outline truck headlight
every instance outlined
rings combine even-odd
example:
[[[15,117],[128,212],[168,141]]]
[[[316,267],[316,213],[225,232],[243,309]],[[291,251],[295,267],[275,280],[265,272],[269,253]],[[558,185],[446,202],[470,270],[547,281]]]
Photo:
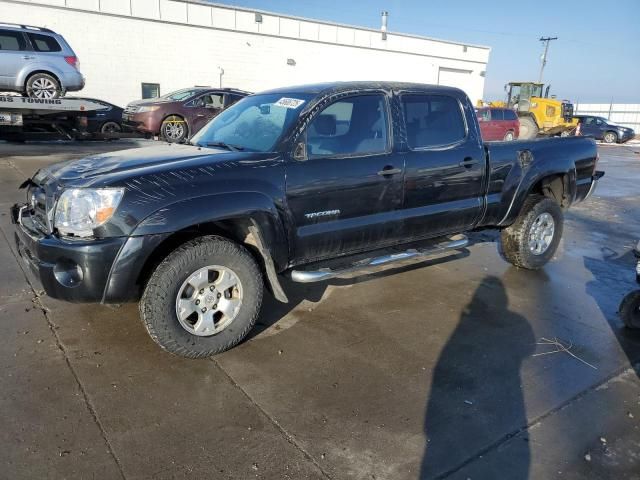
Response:
[[[93,229],[107,222],[113,215],[124,194],[124,189],[120,188],[88,189],[81,188],[65,190],[57,202],[54,220],[54,225],[62,235],[69,235],[81,237],[89,237],[93,235]]]

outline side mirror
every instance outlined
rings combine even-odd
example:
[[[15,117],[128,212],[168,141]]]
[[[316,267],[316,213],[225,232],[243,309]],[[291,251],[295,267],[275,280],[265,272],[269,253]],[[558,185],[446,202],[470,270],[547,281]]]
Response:
[[[303,161],[307,160],[307,152],[306,143],[303,141],[299,141],[295,146],[293,153],[293,158],[298,161]]]
[[[508,90],[508,86],[506,83],[504,86],[504,91],[507,92]]]

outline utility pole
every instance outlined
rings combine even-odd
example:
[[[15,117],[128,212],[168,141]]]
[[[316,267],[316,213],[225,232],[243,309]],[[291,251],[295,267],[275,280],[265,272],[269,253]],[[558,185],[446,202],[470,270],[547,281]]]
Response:
[[[545,43],[545,45],[544,52],[541,58],[541,67],[539,77],[539,83],[542,83],[543,73],[547,60],[547,57],[549,46],[550,41],[556,40],[559,38],[557,37],[542,37],[541,36],[540,41]]]

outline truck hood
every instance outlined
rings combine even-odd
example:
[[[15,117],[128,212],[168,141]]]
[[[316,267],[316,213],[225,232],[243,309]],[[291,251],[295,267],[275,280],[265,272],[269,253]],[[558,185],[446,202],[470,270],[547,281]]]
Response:
[[[94,155],[86,157],[81,159],[58,163],[39,170],[33,178],[34,182],[41,185],[53,181],[58,184],[76,183],[83,180],[90,180],[100,176],[110,176],[116,174],[165,167],[169,165],[178,169],[181,162],[190,163],[199,159],[206,158],[208,162],[215,161],[222,161],[237,157],[235,153],[220,149],[204,148],[189,145],[167,144],[160,146],[131,149]]]

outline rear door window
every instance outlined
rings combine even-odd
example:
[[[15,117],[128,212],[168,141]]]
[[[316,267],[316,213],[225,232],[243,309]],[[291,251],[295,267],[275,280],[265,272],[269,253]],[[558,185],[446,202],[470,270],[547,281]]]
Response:
[[[510,121],[517,120],[517,116],[514,110],[507,109],[505,110],[504,111],[504,119]]]
[[[310,158],[316,157],[339,156],[353,156],[385,153],[388,148],[388,123],[385,96],[376,94],[374,95],[363,95],[342,99],[330,105],[317,115],[307,129],[307,150]]]
[[[26,50],[26,42],[24,37],[22,33],[14,31],[6,30],[0,30],[0,51],[22,51]]]
[[[62,50],[60,45],[55,38],[51,36],[34,33],[27,33],[28,36],[35,51],[40,52],[58,52]]]
[[[504,114],[504,110],[500,109],[493,109],[492,112],[492,120],[497,121],[501,121],[505,120]]]
[[[466,124],[462,112],[460,104],[456,98],[445,95],[411,94],[406,94],[401,97],[409,147],[413,149],[420,148],[442,146],[453,144],[466,139]]]

